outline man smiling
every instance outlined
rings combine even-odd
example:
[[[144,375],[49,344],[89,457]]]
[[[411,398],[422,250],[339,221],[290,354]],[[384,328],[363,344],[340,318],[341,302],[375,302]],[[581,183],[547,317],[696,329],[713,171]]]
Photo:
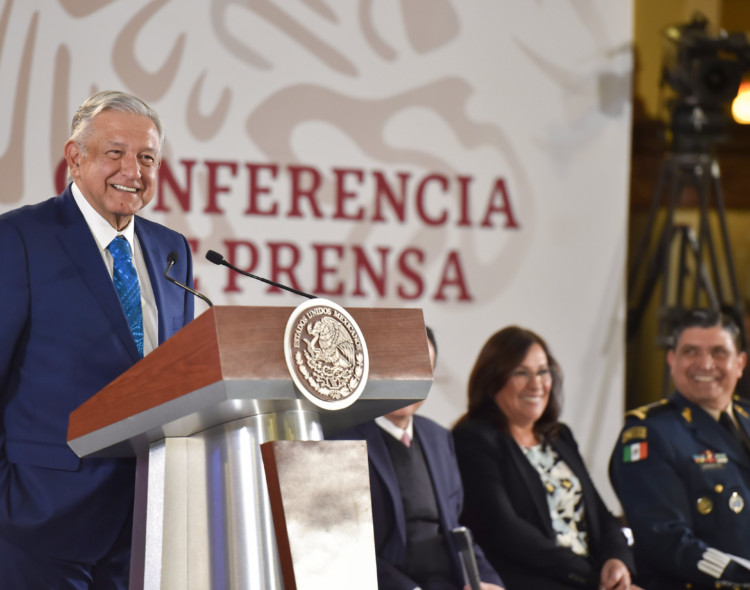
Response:
[[[73,118],[71,135],[64,148],[71,182],[62,195],[0,215],[0,429],[0,586],[14,590],[69,589],[126,590],[128,585],[135,470],[134,459],[79,459],[66,444],[68,414],[193,319],[193,297],[162,277],[169,252],[179,253],[178,262],[172,268],[173,277],[188,285],[192,283],[192,265],[189,245],[183,235],[135,215],[153,199],[164,134],[158,114],[139,99],[123,92],[103,91],[85,100]]]
[[[750,427],[750,405],[733,394],[747,362],[746,353],[742,352],[738,328],[730,318],[715,311],[694,310],[687,313],[673,333],[673,347],[668,351],[667,359],[676,390],[670,398],[629,412],[610,462],[610,478],[623,506],[628,523],[634,531],[636,560],[642,586],[664,590],[681,588],[706,589],[750,582],[750,571],[734,558],[750,559],[750,507],[744,506],[750,499],[750,454],[748,450]]]
[[[101,112],[85,126],[78,126],[65,145],[65,154],[69,169],[76,186],[96,212],[116,230],[124,229],[134,215],[150,202],[155,192],[161,142],[160,132],[151,118],[132,112],[109,109]]]

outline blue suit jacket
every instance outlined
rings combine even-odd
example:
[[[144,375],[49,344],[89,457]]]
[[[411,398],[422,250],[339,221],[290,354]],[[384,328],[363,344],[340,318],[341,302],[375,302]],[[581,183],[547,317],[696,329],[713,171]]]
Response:
[[[363,440],[367,442],[370,473],[370,480],[379,588],[391,590],[412,590],[417,584],[398,569],[406,557],[406,525],[401,495],[395,471],[380,427],[372,420],[331,438]],[[458,520],[462,509],[463,491],[450,432],[428,419],[420,416],[414,416],[414,434],[420,441],[431,478],[439,510],[442,530],[449,542],[456,580],[456,588],[463,588],[463,578],[457,551],[450,540],[448,533],[460,524]],[[480,548],[475,544],[478,564],[482,581],[502,585],[500,578],[486,560]]]
[[[140,359],[112,282],[95,241],[68,187],[61,195],[36,205],[24,207],[0,216],[0,406],[3,415],[0,427],[0,534],[6,541],[56,558],[88,562],[96,561],[110,548],[129,515],[133,500],[134,466],[133,459],[79,459],[66,444],[69,413]],[[142,218],[135,218],[135,231],[143,251],[159,312],[159,344],[193,319],[193,296],[163,279],[168,252],[174,250],[180,258],[170,274],[185,284],[192,284],[192,261],[187,241],[180,234]]]

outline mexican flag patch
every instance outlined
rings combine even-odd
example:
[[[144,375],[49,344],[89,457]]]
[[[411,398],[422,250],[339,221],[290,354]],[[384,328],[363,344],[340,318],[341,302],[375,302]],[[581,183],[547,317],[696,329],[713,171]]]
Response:
[[[634,462],[647,458],[648,454],[648,443],[645,441],[623,446],[623,460],[625,463]]]

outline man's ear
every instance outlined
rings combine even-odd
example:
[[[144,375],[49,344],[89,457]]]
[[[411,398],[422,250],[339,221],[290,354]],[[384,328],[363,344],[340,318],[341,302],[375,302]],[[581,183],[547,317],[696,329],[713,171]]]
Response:
[[[669,373],[673,379],[675,375],[674,371],[675,369],[674,367],[676,360],[676,352],[674,348],[667,349],[666,359],[669,369]]]
[[[81,151],[80,148],[76,142],[72,140],[68,140],[64,147],[64,153],[67,164],[70,171],[71,175],[76,176],[76,171],[80,164]]]
[[[747,364],[747,354],[744,352],[742,352],[738,354],[738,361],[741,375],[744,370]]]

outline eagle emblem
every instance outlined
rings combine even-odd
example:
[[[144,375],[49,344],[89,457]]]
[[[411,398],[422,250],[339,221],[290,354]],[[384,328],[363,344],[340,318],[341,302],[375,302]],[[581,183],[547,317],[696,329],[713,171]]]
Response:
[[[327,300],[314,299],[298,307],[287,326],[287,362],[298,389],[317,405],[331,409],[348,406],[358,397],[364,387],[368,370],[367,351],[362,334],[351,316],[342,308]],[[354,399],[348,399],[355,394]]]

